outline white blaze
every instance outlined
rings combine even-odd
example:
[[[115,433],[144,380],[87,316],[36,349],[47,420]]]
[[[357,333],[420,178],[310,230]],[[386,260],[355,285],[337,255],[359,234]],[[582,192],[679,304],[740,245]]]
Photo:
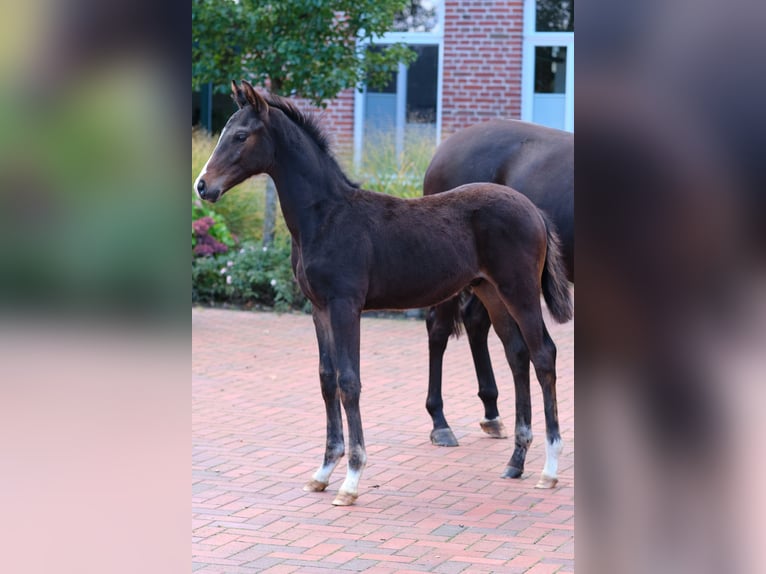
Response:
[[[207,167],[211,158],[212,158],[226,131],[226,128],[224,128],[221,133],[218,141],[210,157],[205,164],[193,185],[193,189],[199,198],[199,193],[197,187],[200,180],[206,175]]]

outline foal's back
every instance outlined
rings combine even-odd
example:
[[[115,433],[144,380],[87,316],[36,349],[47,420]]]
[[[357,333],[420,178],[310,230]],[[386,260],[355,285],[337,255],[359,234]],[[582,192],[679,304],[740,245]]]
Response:
[[[508,187],[490,183],[472,183],[438,195],[406,199],[401,199],[357,189],[353,202],[360,227],[356,241],[369,247],[370,280],[366,308],[421,307],[436,304],[454,295],[477,279],[486,278],[489,268],[505,261],[510,265],[522,261],[532,269],[541,269],[546,247],[546,230],[542,216],[528,198]]]

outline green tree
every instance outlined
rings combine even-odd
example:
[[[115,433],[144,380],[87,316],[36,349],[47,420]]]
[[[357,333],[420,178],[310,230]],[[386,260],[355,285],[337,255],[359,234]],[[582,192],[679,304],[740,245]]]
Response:
[[[192,89],[198,89],[203,84],[211,82],[217,91],[228,92],[231,79],[247,79],[256,84],[265,85],[267,81],[271,92],[280,95],[297,95],[309,99],[314,105],[322,106],[341,91],[365,83],[375,87],[385,85],[400,61],[409,63],[415,59],[415,53],[402,44],[388,45],[379,50],[368,50],[362,54],[361,40],[373,45],[376,37],[391,29],[396,15],[408,4],[407,0],[192,0]],[[276,192],[270,180],[266,190],[263,243],[269,246],[273,240],[276,212]]]
[[[411,62],[416,55],[404,45],[390,45],[381,50],[368,51],[361,58],[360,41],[365,40],[374,44],[375,38],[391,29],[396,15],[409,3],[404,0],[192,0],[192,88],[197,89],[204,83],[212,82],[218,92],[228,92],[230,80],[246,78],[254,83],[264,85],[268,79],[271,92],[276,94],[301,96],[320,106],[343,90],[364,83],[375,86],[385,85],[399,61]]]

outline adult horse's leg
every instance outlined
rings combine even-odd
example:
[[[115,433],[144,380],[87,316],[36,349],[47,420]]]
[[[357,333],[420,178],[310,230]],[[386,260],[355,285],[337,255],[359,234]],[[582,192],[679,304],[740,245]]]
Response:
[[[461,313],[467,334],[478,381],[479,388],[478,395],[484,406],[485,416],[480,422],[480,426],[483,431],[494,438],[507,438],[507,432],[500,416],[497,405],[498,391],[492,367],[487,341],[491,321],[487,310],[475,294],[471,294],[462,308]]]
[[[539,301],[539,292],[532,289],[525,289],[522,282],[517,282],[513,291],[506,286],[513,282],[501,282],[497,289],[485,282],[474,288],[489,312],[494,325],[500,325],[504,333],[500,338],[512,336],[511,324],[515,323],[522,336],[542,389],[546,427],[546,462],[536,488],[552,488],[557,484],[558,458],[563,447],[559,427],[556,394],[556,372],[555,368],[556,348],[545,327]],[[516,381],[517,416],[522,412],[522,425],[517,427],[516,432],[517,447],[503,475],[511,478],[519,470],[518,463],[514,458],[519,451],[518,444],[524,442],[523,420],[528,412],[531,422],[531,406],[528,411],[525,402],[529,403],[529,386],[521,381]],[[517,348],[516,358],[521,362],[524,356]],[[533,437],[530,431],[526,440],[527,448]],[[514,354],[510,353],[509,364]],[[513,320],[509,322],[508,312]]]
[[[346,414],[349,438],[348,464],[346,477],[333,502],[335,506],[345,506],[353,504],[358,497],[358,484],[367,459],[362,426],[359,401],[361,392],[360,369],[360,324],[361,306],[347,301],[333,300],[329,305],[329,315],[332,334],[332,343],[334,363],[337,370],[337,380],[340,398]]]
[[[426,408],[433,421],[433,428],[430,435],[431,443],[437,446],[458,446],[458,442],[447,422],[443,410],[442,385],[442,375],[443,357],[450,336],[455,330],[455,322],[459,313],[459,297],[455,297],[429,309],[426,320],[429,345],[429,372],[428,393],[426,401]]]
[[[339,390],[336,371],[332,355],[331,338],[329,315],[326,311],[319,311],[315,309],[313,314],[319,350],[319,373],[322,395],[325,403],[327,424],[326,433],[326,447],[323,462],[310,481],[304,487],[304,491],[323,492],[328,485],[331,474],[344,454],[344,442]]]

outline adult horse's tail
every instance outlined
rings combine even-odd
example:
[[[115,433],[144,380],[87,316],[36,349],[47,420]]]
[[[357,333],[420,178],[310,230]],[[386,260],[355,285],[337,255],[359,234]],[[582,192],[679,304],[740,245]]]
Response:
[[[560,323],[565,323],[573,318],[573,304],[566,274],[566,270],[562,258],[560,241],[547,217],[543,215],[547,233],[547,249],[542,278],[542,286],[543,296],[553,319]]]

